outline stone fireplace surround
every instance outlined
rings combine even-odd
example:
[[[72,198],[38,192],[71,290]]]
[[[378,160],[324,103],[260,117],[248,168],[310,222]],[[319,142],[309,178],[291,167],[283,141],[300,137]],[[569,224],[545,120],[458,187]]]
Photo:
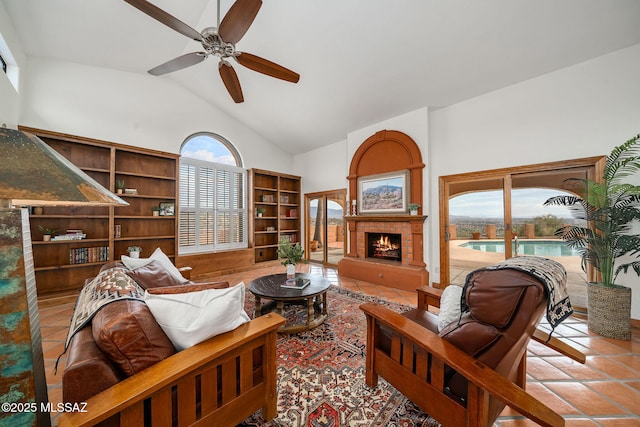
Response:
[[[422,215],[414,216],[402,213],[400,214],[374,215],[370,214],[345,216],[349,239],[348,254],[338,263],[338,270],[340,275],[396,288],[413,291],[417,288],[429,285],[429,276],[423,257],[423,228],[426,217]],[[349,183],[349,192],[352,199],[356,199],[359,177],[403,170],[409,170],[409,185],[408,202],[422,204],[422,171],[424,166],[418,146],[408,135],[397,131],[384,130],[378,132],[363,142],[354,155],[350,166]],[[366,237],[365,233],[394,233],[401,234],[402,244],[402,261],[398,262],[371,258],[367,258]]]

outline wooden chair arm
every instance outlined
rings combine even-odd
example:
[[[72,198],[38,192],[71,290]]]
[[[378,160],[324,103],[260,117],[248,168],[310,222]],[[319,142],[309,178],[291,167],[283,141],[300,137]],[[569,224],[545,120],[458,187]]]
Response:
[[[501,375],[432,332],[403,316],[375,303],[366,303],[360,306],[368,318],[368,322],[372,320],[389,328],[396,334],[439,359],[462,375],[471,383],[493,395],[523,415],[541,425],[548,426],[564,426],[564,419],[550,408]]]
[[[182,267],[178,268],[178,270],[185,279],[191,280],[192,267],[188,266],[184,266],[186,267]]]
[[[532,336],[532,339],[548,347],[553,349],[566,356],[582,364],[586,363],[586,355],[560,340],[554,337],[549,338],[549,332],[546,332],[538,328],[537,327]]]
[[[429,287],[422,287],[417,289],[418,299],[417,308],[424,310],[428,310],[428,306],[436,307],[439,308],[440,306],[441,298],[443,290],[437,288]]]
[[[143,401],[149,397],[192,373],[197,372],[211,363],[250,342],[263,336],[273,333],[274,343],[276,330],[286,322],[283,317],[275,313],[270,313],[242,325],[232,331],[213,337],[208,340],[173,355],[101,392],[87,401],[86,412],[65,413],[60,416],[58,424],[60,427],[73,426],[92,426],[118,413],[124,413],[128,407]],[[275,352],[273,355],[275,364]]]

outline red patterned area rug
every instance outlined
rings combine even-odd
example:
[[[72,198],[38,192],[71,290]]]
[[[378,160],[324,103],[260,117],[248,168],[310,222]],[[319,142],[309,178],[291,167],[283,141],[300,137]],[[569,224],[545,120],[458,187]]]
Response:
[[[357,426],[396,426],[400,427],[427,426],[439,426],[437,422],[422,411],[381,377],[376,388],[367,387],[365,380],[366,320],[358,305],[364,302],[378,302],[397,312],[406,311],[409,307],[332,286],[328,291],[328,304],[329,316],[325,322],[313,330],[291,335],[279,334],[277,344],[278,416],[267,423],[263,422],[260,410],[239,426],[326,427]],[[291,305],[285,311],[287,321],[304,322],[305,310]],[[248,291],[246,310],[253,316],[253,297]]]

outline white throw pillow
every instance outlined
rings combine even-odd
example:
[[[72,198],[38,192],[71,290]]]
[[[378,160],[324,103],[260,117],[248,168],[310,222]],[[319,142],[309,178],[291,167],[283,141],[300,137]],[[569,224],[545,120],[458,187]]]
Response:
[[[449,324],[459,319],[461,312],[461,308],[462,286],[450,285],[445,288],[442,294],[440,304],[440,310],[438,318],[438,331],[442,330]]]
[[[164,252],[159,248],[157,248],[149,258],[133,258],[125,255],[121,256],[121,260],[126,267],[130,270],[133,270],[137,268],[142,267],[154,260],[159,262],[165,269],[172,276],[178,281],[185,283],[189,281],[188,279],[184,278],[180,272],[175,266]]]
[[[178,351],[188,348],[214,336],[234,329],[250,320],[244,309],[245,284],[241,282],[237,285],[229,288],[219,289],[209,289],[201,291],[176,294],[152,294],[145,292],[144,299],[157,322],[172,342]]]

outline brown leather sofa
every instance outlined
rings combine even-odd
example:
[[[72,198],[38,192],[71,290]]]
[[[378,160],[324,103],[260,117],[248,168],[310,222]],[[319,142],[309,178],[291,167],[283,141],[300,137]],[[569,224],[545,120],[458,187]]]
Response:
[[[530,275],[520,271],[506,269],[502,270],[482,270],[472,273],[464,295],[470,310],[438,332],[438,315],[428,310],[428,305],[439,306],[441,292],[433,289],[418,289],[418,307],[400,315],[378,305],[369,303],[361,306],[367,317],[368,331],[366,373],[368,386],[376,387],[379,374],[444,426],[490,426],[507,403],[524,415],[543,425],[565,425],[560,416],[525,392],[526,374],[526,349],[531,337],[537,335],[536,326],[545,311],[546,301],[544,285]],[[554,338],[549,345],[559,345],[565,354],[572,354],[571,349]]]
[[[276,329],[285,321],[275,314],[255,319],[233,331],[216,336],[198,345],[177,353],[170,340],[157,323],[144,302],[135,300],[121,300],[107,304],[96,313],[90,324],[76,333],[70,342],[67,352],[67,360],[63,375],[63,401],[67,403],[87,402],[87,413],[62,414],[58,425],[94,425],[106,420],[108,425],[134,425],[128,417],[132,407],[139,407],[146,425],[153,425],[162,420],[173,419],[183,426],[182,417],[187,413],[192,415],[193,420],[215,415],[216,425],[234,425],[262,407],[266,418],[275,416],[275,349]],[[223,360],[227,363],[235,358],[252,361],[237,368],[250,371],[242,374],[243,388],[235,386],[241,372],[223,376],[220,372]],[[185,287],[205,289],[229,287],[228,282],[189,283],[162,289],[163,293],[178,292]],[[155,409],[149,412],[148,408],[163,391],[169,390],[170,401],[157,400]],[[135,396],[127,396],[132,384],[136,385]],[[208,377],[202,373],[207,369],[217,375]],[[157,280],[167,280],[159,270]],[[188,387],[184,385],[185,378],[193,382]],[[251,387],[247,387],[247,377],[252,378]],[[206,378],[215,383],[205,385]],[[205,394],[203,388],[210,392],[209,398]],[[114,266],[108,263],[103,269]]]
[[[63,375],[63,401],[72,403],[85,402],[91,397],[130,376],[176,353],[172,343],[157,323],[145,303],[134,300],[122,300],[105,305],[94,317],[91,323],[76,333],[69,343],[66,365]],[[100,340],[102,345],[109,345],[109,352],[105,353],[95,341],[93,331],[117,328],[120,333],[117,344],[107,339]],[[167,280],[165,272],[158,268],[152,271],[147,267],[147,276],[155,282],[162,282]],[[210,288],[224,288],[229,286],[229,282],[211,282],[198,284]],[[101,268],[101,272],[115,266],[122,266],[120,262],[107,263]],[[118,342],[128,346],[125,354],[117,348]]]

